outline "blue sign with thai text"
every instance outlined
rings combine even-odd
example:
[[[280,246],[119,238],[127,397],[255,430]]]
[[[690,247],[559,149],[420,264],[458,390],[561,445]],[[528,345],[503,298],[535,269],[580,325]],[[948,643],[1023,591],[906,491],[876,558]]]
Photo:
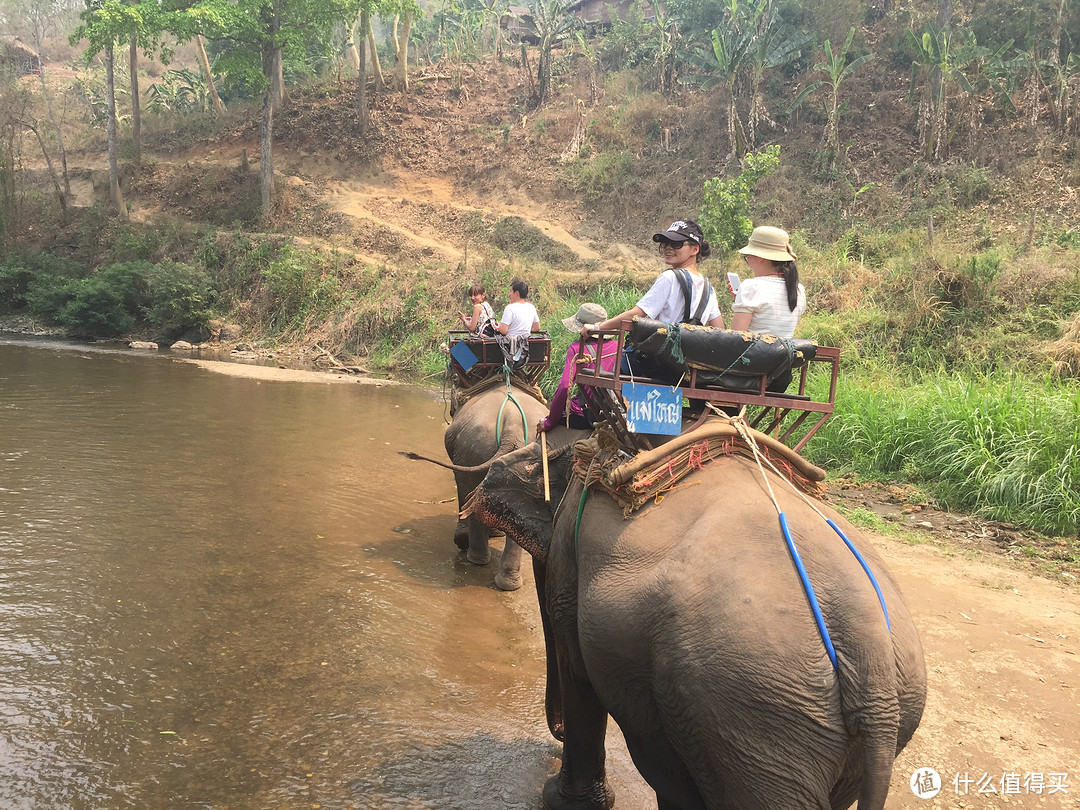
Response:
[[[663,386],[637,384],[623,384],[622,395],[626,403],[628,429],[634,433],[646,433],[666,435],[679,435],[681,431],[682,409],[682,389]]]

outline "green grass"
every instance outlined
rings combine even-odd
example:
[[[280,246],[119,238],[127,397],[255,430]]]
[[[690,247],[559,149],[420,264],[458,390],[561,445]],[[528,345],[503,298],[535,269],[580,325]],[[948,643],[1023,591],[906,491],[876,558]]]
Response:
[[[858,372],[846,374],[837,394],[836,413],[806,448],[813,461],[833,471],[851,471],[876,480],[911,482],[931,493],[943,508],[961,510],[1057,536],[1076,535],[1080,526],[1080,392],[1073,386],[1048,380],[1030,380],[1014,375],[922,375],[898,382],[875,374]]]

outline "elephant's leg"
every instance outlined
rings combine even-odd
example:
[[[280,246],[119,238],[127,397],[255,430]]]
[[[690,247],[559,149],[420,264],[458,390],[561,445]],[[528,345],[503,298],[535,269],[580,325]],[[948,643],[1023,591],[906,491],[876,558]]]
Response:
[[[474,517],[470,517],[467,522],[468,526],[468,539],[467,558],[469,562],[478,565],[487,565],[490,561],[489,532],[487,527]]]
[[[459,518],[454,533],[454,540],[455,544],[460,550],[467,551],[469,547],[469,532],[468,521]]]
[[[455,478],[458,507],[458,519],[454,534],[455,545],[462,551],[470,551],[470,528],[468,524],[472,521],[461,519],[460,514],[464,507],[464,503],[472,492],[478,482],[473,479],[455,471]]]
[[[564,648],[559,644],[559,672],[562,685],[562,699],[565,716],[562,770],[545,784],[543,794],[545,805],[552,810],[609,810],[615,803],[614,794],[607,785],[605,770],[605,740],[608,715],[584,673],[577,677],[565,663]]]
[[[656,793],[658,810],[705,810],[706,806],[702,793],[676,749],[672,746],[664,731],[659,717],[654,710],[637,718],[633,726],[622,727],[628,749],[640,773]],[[723,806],[747,807],[746,804],[730,803]],[[645,734],[637,733],[632,729],[645,730]]]
[[[557,661],[557,655],[551,619],[547,608],[546,597],[546,586],[547,576],[546,565],[534,558],[533,562],[534,582],[538,597],[542,626],[544,633],[546,660],[546,679],[545,712],[549,730],[553,737],[561,743],[564,739],[564,723],[560,679]]]
[[[522,548],[514,540],[507,536],[504,542],[504,546],[500,560],[499,569],[494,581],[497,588],[506,591],[513,591],[519,589],[522,584],[520,569],[522,554]]]

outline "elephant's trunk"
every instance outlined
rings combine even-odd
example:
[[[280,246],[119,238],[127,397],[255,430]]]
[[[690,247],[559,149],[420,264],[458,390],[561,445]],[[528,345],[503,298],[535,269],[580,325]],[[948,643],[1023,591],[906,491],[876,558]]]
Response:
[[[497,498],[490,498],[482,484],[474,490],[466,500],[460,513],[462,519],[473,517],[489,528],[503,531],[508,537],[516,542],[528,553],[541,563],[546,561],[550,536],[549,526],[546,540],[538,535],[537,526],[529,526],[521,515],[499,503]]]

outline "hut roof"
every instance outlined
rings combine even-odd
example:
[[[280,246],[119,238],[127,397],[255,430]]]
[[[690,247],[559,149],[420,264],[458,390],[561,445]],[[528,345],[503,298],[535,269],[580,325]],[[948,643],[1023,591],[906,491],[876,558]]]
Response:
[[[32,60],[36,63],[38,56],[37,52],[17,37],[11,36],[0,36],[0,55],[12,59],[27,59]]]

